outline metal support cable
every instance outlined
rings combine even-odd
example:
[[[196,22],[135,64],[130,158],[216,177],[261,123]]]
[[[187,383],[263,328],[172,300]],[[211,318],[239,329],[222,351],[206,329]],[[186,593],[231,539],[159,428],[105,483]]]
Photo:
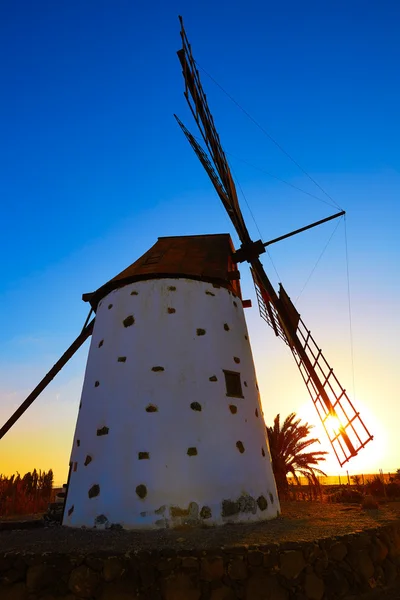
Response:
[[[295,301],[295,303],[297,303],[304,290],[308,284],[318,265],[321,260],[331,241],[333,237],[337,230],[342,218],[340,218],[337,222],[335,227],[332,232],[328,240],[318,258],[315,264],[305,282],[302,288]]]
[[[347,284],[348,304],[349,320],[350,342],[351,357],[352,373],[353,391],[353,395],[354,401],[356,398],[355,377],[354,354],[353,332],[352,321],[352,313],[351,300],[350,285],[349,262],[348,250],[347,227],[346,216],[344,221],[345,225],[344,229],[345,233],[345,241],[346,263]]]
[[[304,173],[317,188],[338,208],[341,209],[339,205],[322,187],[289,153],[278,143],[258,121],[251,116],[249,112],[240,105],[218,82],[196,61],[195,61],[198,66],[221,90],[260,130],[281,152],[287,156],[292,163],[296,165],[299,170]]]

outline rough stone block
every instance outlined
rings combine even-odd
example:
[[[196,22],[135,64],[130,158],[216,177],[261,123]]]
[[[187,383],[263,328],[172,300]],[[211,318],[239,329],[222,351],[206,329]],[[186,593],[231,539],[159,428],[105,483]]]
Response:
[[[228,573],[229,577],[233,580],[242,580],[246,579],[247,575],[247,567],[244,561],[240,558],[236,558],[229,563],[228,568]]]
[[[396,580],[397,576],[397,570],[395,566],[390,560],[386,559],[383,564],[383,568],[387,585],[391,584]]]
[[[82,565],[73,570],[69,578],[68,586],[70,591],[80,598],[90,598],[95,595],[100,582],[100,578],[98,573],[86,566]]]
[[[385,560],[388,555],[389,550],[387,546],[378,538],[374,538],[372,546],[370,553],[372,560],[375,564],[381,564]]]
[[[257,576],[251,576],[247,582],[245,592],[245,598],[251,600],[288,600],[289,594],[280,584],[276,577],[277,576],[265,576],[261,577]]]
[[[13,566],[13,558],[10,556],[0,556],[0,572],[6,571],[12,568]]]
[[[349,590],[349,584],[346,576],[344,572],[338,568],[339,569],[334,569],[325,574],[324,578],[325,586],[330,592],[331,596],[335,598],[340,598],[346,594]]]
[[[162,587],[163,591],[163,600],[199,600],[201,595],[200,589],[194,584],[189,575],[183,574],[178,574],[163,581]]]
[[[210,600],[236,600],[237,597],[235,593],[232,588],[229,587],[224,585],[224,586],[216,588],[211,591]]]
[[[202,559],[201,564],[201,579],[206,581],[210,581],[217,580],[222,578],[224,574],[224,565],[222,557],[216,557],[214,558]]]
[[[91,569],[98,572],[102,571],[104,563],[104,560],[98,557],[88,556],[85,560],[85,564]]]
[[[157,570],[160,571],[171,571],[175,569],[178,565],[179,563],[179,559],[175,557],[171,557],[173,558],[166,558],[160,559],[158,563],[157,564]]]
[[[321,600],[324,594],[325,587],[322,579],[318,577],[315,573],[311,572],[306,574],[304,583],[304,587],[305,593],[307,598],[311,600]]]
[[[156,580],[156,572],[155,568],[151,565],[142,565],[139,570],[141,585],[143,588],[147,588],[153,585]]]
[[[24,570],[13,568],[12,568],[7,571],[3,573],[1,579],[4,583],[9,584],[15,583],[21,581],[25,581],[26,569]]]
[[[125,571],[125,567],[124,562],[121,558],[115,557],[110,557],[104,561],[103,570],[103,577],[106,582],[111,582],[121,577]]]
[[[297,550],[289,550],[280,554],[280,565],[281,575],[288,579],[293,579],[297,578],[305,567],[306,563],[303,555],[301,551]]]
[[[263,553],[262,553],[258,551],[249,551],[248,556],[248,562],[250,566],[261,566],[263,563]]]
[[[336,543],[332,545],[328,551],[328,557],[330,560],[337,561],[342,561],[345,557],[347,554],[347,549],[346,545],[342,542],[336,542]]]
[[[182,559],[182,569],[185,570],[198,571],[200,566],[198,561],[197,558],[193,557],[187,557]]]
[[[20,582],[9,586],[4,586],[0,585],[0,596],[1,600],[28,600],[28,591],[24,583]]]
[[[374,566],[372,562],[366,549],[363,549],[358,551],[350,553],[348,557],[348,562],[353,568],[356,573],[361,576],[364,581],[367,581],[374,576]]]
[[[48,587],[56,582],[59,577],[54,567],[44,564],[39,565],[29,566],[26,576],[26,586],[30,592],[37,592]]]
[[[134,587],[128,582],[124,581],[125,582],[114,582],[105,584],[99,596],[98,595],[99,600],[137,600],[139,597]]]

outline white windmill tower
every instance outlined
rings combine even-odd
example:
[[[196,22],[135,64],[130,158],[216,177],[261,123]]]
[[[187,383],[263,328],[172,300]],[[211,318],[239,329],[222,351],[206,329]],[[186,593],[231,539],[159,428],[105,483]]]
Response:
[[[150,527],[197,523],[221,524],[227,521],[252,521],[276,517],[279,508],[250,345],[244,315],[236,264],[232,261],[233,249],[229,234],[162,238],[136,262],[88,298],[97,314],[92,337],[71,458],[71,469],[64,524],[74,526],[118,523],[124,527]]]
[[[96,314],[95,319],[85,325],[80,335],[20,407],[0,430],[1,439],[88,337],[92,337],[71,458],[67,497],[63,523],[68,526],[105,527],[116,523],[126,528],[171,527],[182,524],[245,522],[269,519],[277,515],[279,507],[253,362],[243,311],[237,264],[246,261],[250,263],[261,315],[291,350],[340,465],[344,464],[373,438],[281,285],[277,294],[266,274],[259,257],[270,244],[340,216],[343,212],[265,243],[252,241],[243,219],[229,167],[219,140],[183,26],[181,32],[183,47],[179,52],[186,87],[185,95],[206,146],[205,152],[181,122],[177,120],[210,178],[236,230],[242,246],[235,252],[228,234],[162,238],[137,261],[95,292],[84,296]]]

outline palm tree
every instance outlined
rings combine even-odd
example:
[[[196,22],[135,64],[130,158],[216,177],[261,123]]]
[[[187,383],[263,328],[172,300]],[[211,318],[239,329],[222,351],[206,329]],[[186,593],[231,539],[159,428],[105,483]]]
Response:
[[[304,450],[320,440],[313,438],[307,439],[313,426],[306,423],[301,425],[301,419],[296,419],[296,413],[291,413],[284,421],[281,427],[279,414],[275,417],[273,427],[267,427],[267,431],[272,461],[272,465],[279,494],[283,497],[287,496],[289,487],[286,475],[291,474],[297,483],[299,483],[298,475],[306,477],[310,484],[319,485],[317,474],[325,476],[327,475],[316,466],[320,461],[325,460],[326,451],[314,451],[304,452]]]

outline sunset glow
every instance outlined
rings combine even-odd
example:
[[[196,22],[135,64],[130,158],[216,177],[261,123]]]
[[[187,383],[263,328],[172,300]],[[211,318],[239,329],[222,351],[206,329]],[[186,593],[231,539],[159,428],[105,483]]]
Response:
[[[250,11],[237,4],[207,0],[200,5],[188,3],[183,16],[198,60],[212,79],[201,70],[203,85],[238,188],[239,201],[251,238],[267,242],[345,208],[347,216],[272,245],[260,258],[275,289],[282,283],[374,438],[340,469],[290,350],[260,318],[248,263],[239,263],[242,297],[253,301],[245,313],[266,425],[271,425],[278,412],[283,419],[290,413],[315,426],[311,434],[321,442],[315,448],[330,452],[320,468],[332,475],[393,472],[400,467],[399,421],[400,243],[397,226],[400,221],[400,165],[397,69],[399,7],[395,4],[386,10],[365,4],[362,19],[355,28],[352,7],[316,4],[312,11],[297,3],[271,5],[257,1]],[[50,9],[39,0],[35,3],[4,3],[0,20],[1,74],[4,92],[0,99],[2,181],[2,212],[0,312],[0,425],[8,419],[79,334],[90,308],[81,296],[98,288],[148,250],[160,236],[230,233],[236,249],[241,246],[219,198],[173,118],[175,112],[189,125],[192,116],[184,100],[180,65],[175,53],[180,45],[178,15],[183,6],[174,0],[156,5],[129,3],[53,3]],[[86,343],[1,441],[0,474],[53,469],[56,483],[65,483],[90,343]],[[329,416],[325,427],[335,434],[341,423]]]

